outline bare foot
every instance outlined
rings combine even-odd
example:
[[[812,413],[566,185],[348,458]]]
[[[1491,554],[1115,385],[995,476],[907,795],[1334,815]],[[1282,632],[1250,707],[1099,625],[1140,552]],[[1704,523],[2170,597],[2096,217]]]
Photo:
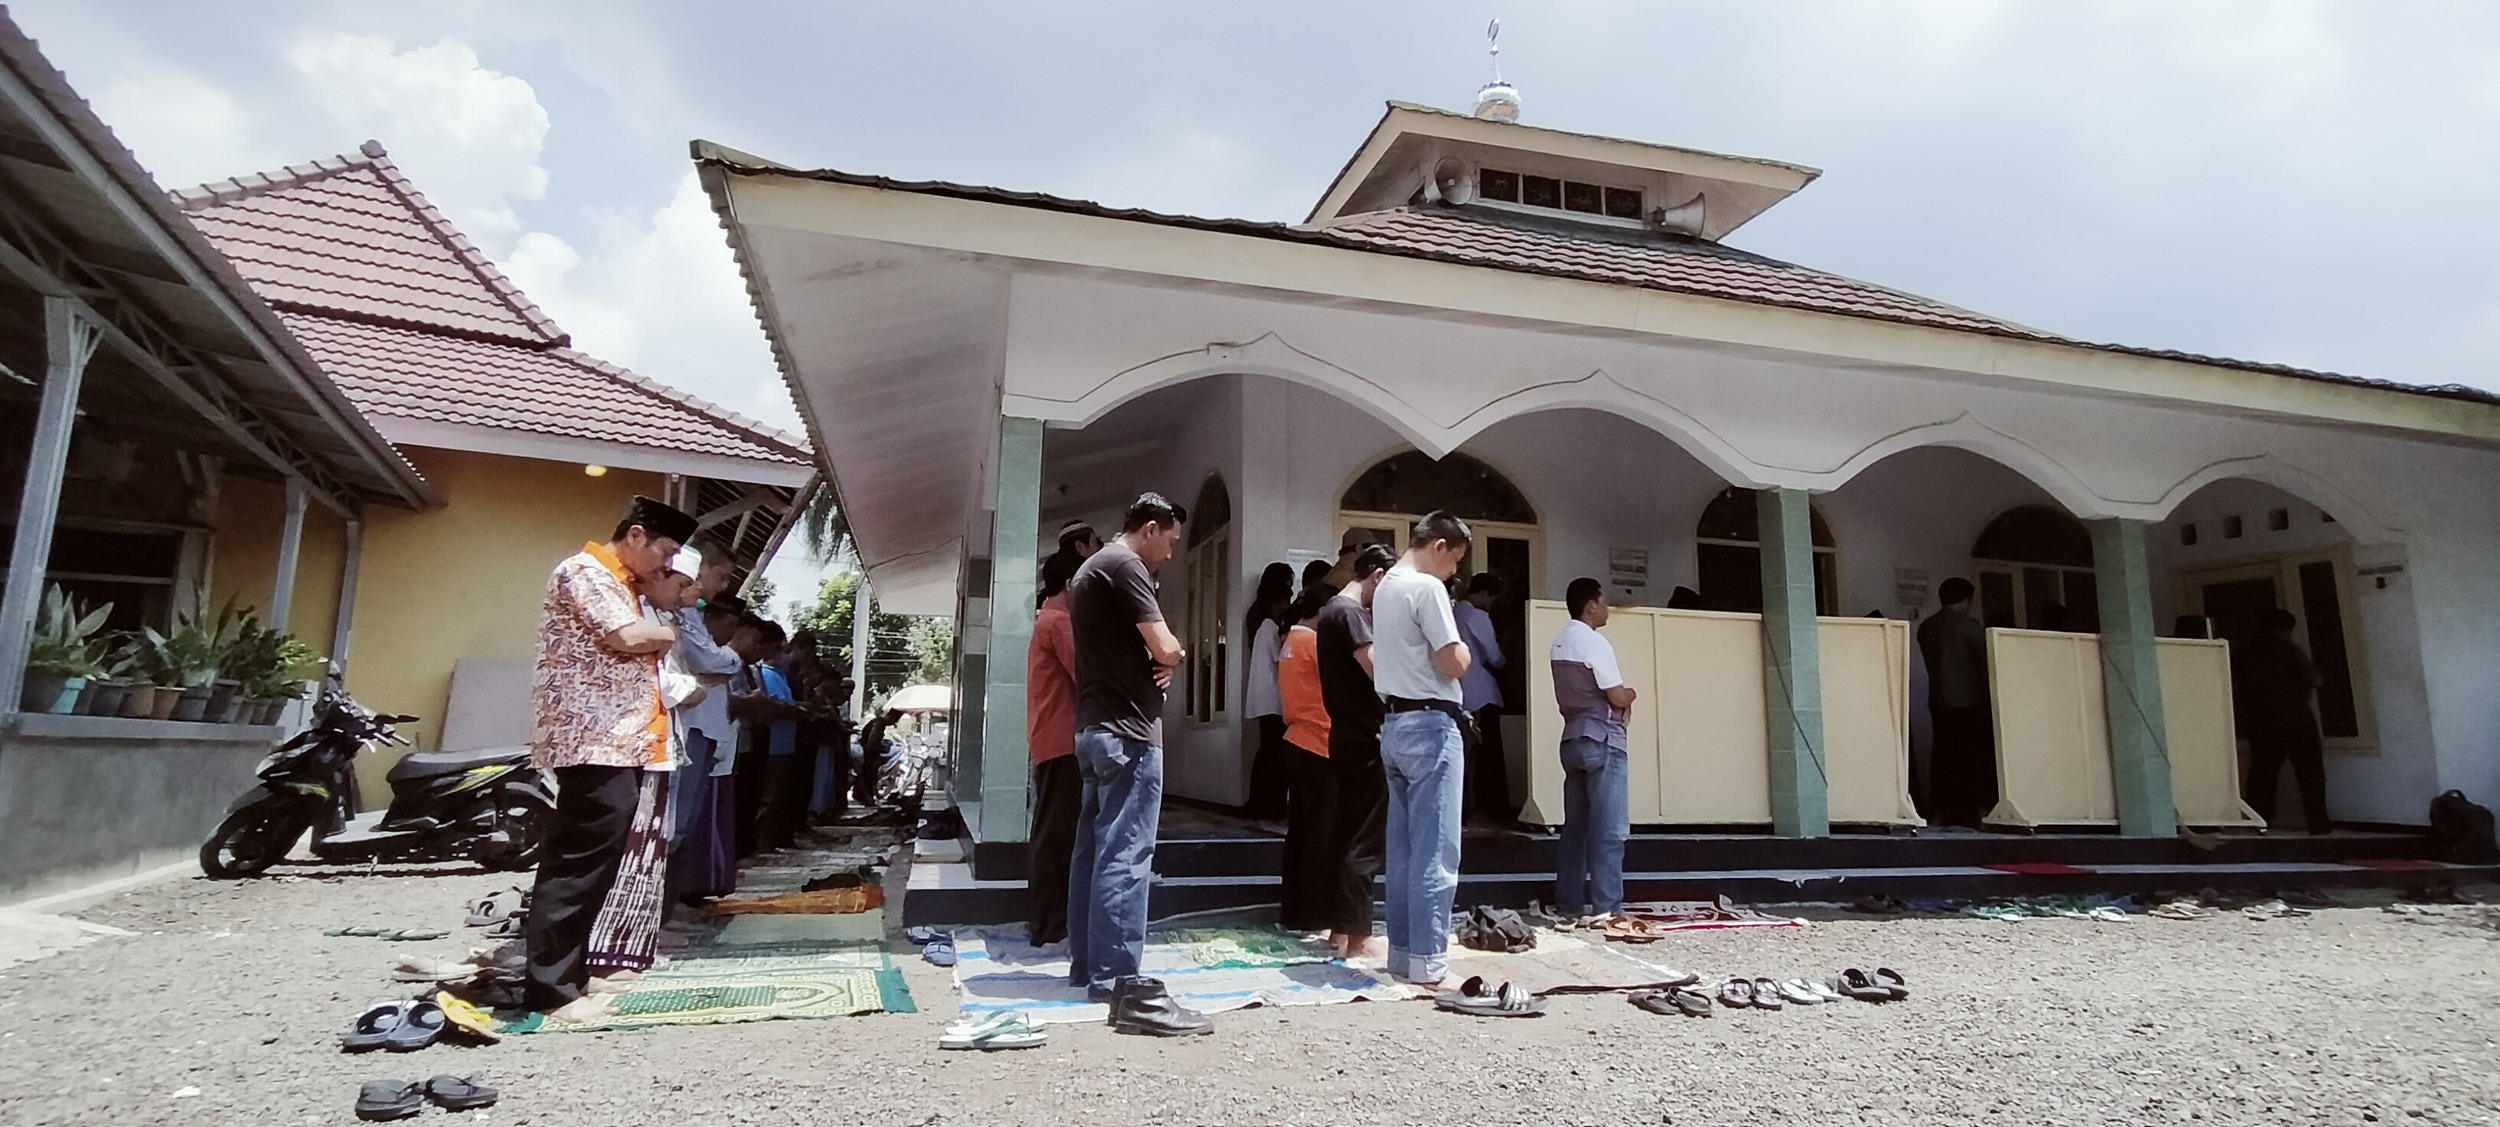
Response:
[[[586,995],[606,995],[623,993],[630,989],[630,982],[620,974],[615,976],[595,977],[588,980],[584,988]]]
[[[550,1020],[573,1024],[586,1024],[608,1017],[610,1012],[607,1000],[599,996],[586,994],[546,1014]]]

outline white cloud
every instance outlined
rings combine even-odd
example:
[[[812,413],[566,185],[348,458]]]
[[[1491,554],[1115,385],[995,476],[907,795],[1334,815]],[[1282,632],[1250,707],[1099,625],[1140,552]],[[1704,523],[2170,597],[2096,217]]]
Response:
[[[265,160],[252,115],[225,89],[192,72],[169,65],[156,65],[110,81],[91,100],[98,114],[165,188],[179,188],[222,179],[256,166],[238,161]]]
[[[528,232],[505,264],[508,275],[573,335],[577,348],[785,430],[800,431],[800,421],[775,366],[714,213],[694,174],[684,174],[667,204],[647,212],[604,210],[591,214],[595,237],[586,252],[548,233]]]
[[[451,38],[400,52],[389,40],[374,36],[324,32],[302,34],[288,47],[285,58],[305,83],[306,93],[339,124],[383,141],[395,160],[470,238],[491,251],[511,249],[523,229],[512,202],[545,198],[550,176],[539,162],[551,122],[528,81],[486,68],[470,45]]]

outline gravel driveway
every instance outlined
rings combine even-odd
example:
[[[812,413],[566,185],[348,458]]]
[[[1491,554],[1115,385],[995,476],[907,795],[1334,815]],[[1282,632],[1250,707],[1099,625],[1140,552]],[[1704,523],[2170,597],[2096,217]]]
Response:
[[[408,870],[214,883],[194,878],[123,895],[77,917],[133,931],[0,971],[0,1124],[349,1124],[355,1088],[367,1077],[474,1073],[505,1096],[473,1122],[503,1124],[1433,1124],[2500,1123],[2500,913],[2477,904],[2330,909],[2304,919],[2098,922],[1831,918],[1801,929],[1679,935],[1643,955],[1704,973],[1786,976],[1879,964],[1903,969],[1917,993],[1909,1003],[1721,1013],[1708,1021],[1651,1016],[1610,995],[1557,997],[1542,1019],[1470,1020],[1407,1002],[1219,1014],[1217,1036],[1175,1043],[1116,1036],[1101,1027],[1057,1027],[1050,1046],[1008,1055],[940,1053],[933,1040],[954,1010],[947,974],[902,954],[921,1014],[512,1039],[491,1048],[436,1047],[412,1056],[342,1056],[334,1038],[361,1003],[393,993],[385,971],[397,951],[461,954],[458,939],[416,944],[321,936],[322,928],[352,923],[455,924],[466,901],[506,883],[471,871]]]

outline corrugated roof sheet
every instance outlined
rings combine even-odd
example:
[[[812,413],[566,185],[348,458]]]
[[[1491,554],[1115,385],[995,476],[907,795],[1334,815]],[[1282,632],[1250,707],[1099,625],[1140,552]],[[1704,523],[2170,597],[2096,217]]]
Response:
[[[573,350],[567,336],[414,188],[378,144],[370,142],[357,153],[221,182],[173,194],[200,231],[233,261],[254,290],[268,301],[360,411],[375,416],[464,424],[800,465],[814,462],[806,441]]]

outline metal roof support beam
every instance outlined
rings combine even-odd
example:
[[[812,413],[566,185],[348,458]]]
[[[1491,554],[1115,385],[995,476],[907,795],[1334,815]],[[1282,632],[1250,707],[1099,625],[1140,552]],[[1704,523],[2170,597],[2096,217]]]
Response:
[[[301,478],[288,477],[285,490],[285,516],[279,542],[272,591],[265,616],[269,629],[284,632],[291,618],[307,501],[307,489]]]
[[[702,528],[710,528],[781,499],[781,492],[769,486],[758,486],[750,489],[733,501],[698,515],[698,525]]]
[[[47,365],[19,507],[6,588],[0,592],[0,716],[20,709],[24,675],[51,547],[62,483],[84,371],[97,346],[97,326],[83,317],[77,303],[63,297],[45,298]]]
[[[349,516],[352,492],[313,457],[297,450],[281,429],[267,422],[207,366],[193,361],[172,335],[157,330],[124,306],[140,323],[134,327],[112,318],[79,295],[90,290],[72,284],[54,267],[36,259],[27,249],[0,239],[0,267],[53,300],[69,301],[80,317],[108,344],[165,388],[177,400],[196,411],[230,439],[285,476],[305,479],[315,487],[313,497],[343,517]]]
[[[330,663],[343,673],[346,669],[352,636],[354,611],[360,574],[364,524],[362,518],[351,518],[346,523],[346,541],[343,555],[339,595],[330,655]]]

